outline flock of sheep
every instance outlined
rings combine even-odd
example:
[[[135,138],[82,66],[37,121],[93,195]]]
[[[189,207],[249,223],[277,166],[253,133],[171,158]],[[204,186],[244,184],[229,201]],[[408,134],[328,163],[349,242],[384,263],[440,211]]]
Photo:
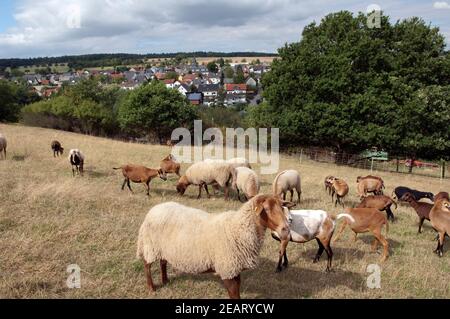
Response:
[[[300,174],[295,170],[285,170],[276,175],[273,181],[271,194],[260,194],[259,178],[246,159],[216,160],[209,159],[193,164],[181,176],[180,165],[173,156],[169,155],[161,161],[159,168],[155,169],[129,164],[114,168],[121,170],[124,177],[122,191],[126,184],[131,192],[131,182],[144,184],[149,196],[151,179],[158,177],[167,181],[167,174],[176,174],[179,178],[175,189],[182,196],[189,186],[198,186],[197,198],[201,198],[203,189],[210,198],[208,186],[212,186],[214,193],[223,188],[226,201],[230,196],[230,188],[236,190],[238,199],[244,196],[245,202],[238,210],[214,214],[173,202],[158,204],[149,211],[139,230],[137,246],[137,257],[143,260],[148,289],[155,290],[150,268],[156,261],[160,264],[162,284],[168,283],[167,264],[180,271],[193,274],[213,272],[220,276],[231,298],[240,298],[240,272],[256,267],[259,254],[268,228],[273,238],[280,241],[279,259],[276,271],[280,272],[288,266],[286,248],[289,242],[303,243],[316,239],[319,248],[313,262],[318,262],[324,250],[328,257],[326,271],[331,271],[333,254],[331,244],[337,219],[343,221],[334,241],[338,240],[346,226],[353,231],[355,241],[358,233],[370,232],[374,237],[371,249],[376,250],[379,243],[383,246],[382,263],[388,258],[389,244],[382,230],[384,226],[387,236],[389,225],[388,220],[395,220],[390,206],[397,206],[395,199],[409,203],[419,216],[419,234],[424,220],[429,220],[432,226],[438,232],[438,245],[435,253],[442,257],[445,236],[450,233],[450,201],[448,192],[441,192],[435,196],[431,193],[418,191],[402,186],[396,188],[391,197],[383,195],[384,182],[380,177],[370,175],[357,178],[357,190],[362,202],[354,208],[346,207],[343,213],[333,216],[323,210],[292,210],[295,190],[299,204],[302,192]],[[328,175],[324,181],[325,189],[336,206],[341,203],[343,209],[350,187],[343,179]],[[78,174],[83,175],[85,157],[79,149],[70,149],[69,157],[73,175]],[[58,141],[52,141],[51,146],[54,156],[63,155],[64,149]],[[6,139],[0,133],[0,151],[6,152]],[[435,203],[420,202],[421,198],[428,198]],[[290,201],[285,200],[290,192]]]

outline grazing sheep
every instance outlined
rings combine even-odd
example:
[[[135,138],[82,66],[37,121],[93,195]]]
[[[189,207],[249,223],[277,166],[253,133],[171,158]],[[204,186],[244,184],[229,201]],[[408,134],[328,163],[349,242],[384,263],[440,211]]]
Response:
[[[161,170],[165,173],[173,173],[181,177],[180,173],[180,169],[181,165],[175,159],[173,155],[169,154],[168,156],[161,161],[160,166]]]
[[[121,188],[123,191],[126,183],[131,192],[133,192],[130,184],[130,180],[135,183],[141,183],[145,184],[147,192],[146,194],[149,196],[150,189],[149,185],[152,179],[158,176],[163,180],[167,180],[166,173],[160,169],[156,169],[148,168],[144,166],[129,164],[116,168],[112,168],[115,170],[121,169],[124,177],[124,181]]]
[[[239,201],[240,199],[240,191],[242,191],[246,200],[251,199],[259,193],[260,188],[258,175],[252,170],[246,167],[238,167],[234,170],[236,170],[236,177],[235,188],[237,192]]]
[[[335,223],[328,213],[322,210],[292,210],[290,211],[286,208],[289,223],[290,235],[289,239],[285,242],[281,241],[280,255],[276,271],[279,272],[288,266],[288,262],[286,248],[289,241],[299,243],[305,243],[315,239],[319,246],[317,253],[313,261],[314,263],[318,262],[325,249],[328,259],[326,270],[327,272],[331,271],[333,253],[330,245],[332,236],[335,228]],[[280,241],[278,234],[273,230],[272,237],[277,240]],[[281,262],[284,257],[284,263]]]
[[[275,178],[272,186],[273,194],[281,198],[281,195],[283,195],[283,199],[286,200],[286,193],[290,190],[291,197],[290,201],[293,202],[293,197],[294,189],[296,190],[298,198],[297,202],[300,203],[301,193],[301,181],[300,174],[295,170],[286,170],[279,173]]]
[[[432,208],[433,208],[433,204],[421,202],[416,201],[414,197],[411,193],[407,192],[400,199],[401,201],[405,201],[409,203],[414,210],[415,210],[419,218],[419,224],[418,233],[422,233],[422,226],[424,222],[424,220],[428,220],[429,222],[430,218],[429,215]]]
[[[55,158],[57,156],[63,155],[64,149],[59,141],[55,140],[51,142],[51,149],[53,150],[53,154]]]
[[[394,198],[401,199],[402,197],[405,193],[409,193],[413,196],[416,201],[418,201],[423,198],[427,198],[431,200],[432,201],[434,200],[434,196],[433,193],[429,192],[424,192],[416,190],[407,187],[401,186],[400,186],[395,188],[392,194],[393,199]]]
[[[443,251],[445,236],[450,234],[450,201],[446,199],[441,199],[436,202],[431,210],[429,215],[431,224],[436,231],[437,231],[439,235],[438,242],[438,246],[434,252],[440,257],[444,256],[443,255]]]
[[[331,175],[327,175],[329,176],[325,177],[324,183],[325,189],[330,196],[332,193],[332,181],[335,177]]]
[[[358,195],[362,198],[367,196],[367,193],[372,193],[375,195],[383,195],[384,182],[380,177],[371,175],[369,175],[364,177],[358,176],[357,179],[357,185]]]
[[[6,159],[6,155],[7,143],[6,137],[2,134],[0,132],[0,156],[3,152],[4,159]]]
[[[375,237],[375,238],[372,244],[372,250],[376,251],[379,242],[384,248],[384,250],[380,262],[384,262],[387,258],[389,253],[389,244],[385,237],[382,234],[382,229],[383,225],[386,225],[386,237],[389,229],[387,217],[376,208],[347,208],[344,213],[337,215],[337,219],[344,218],[344,220],[340,229],[334,240],[335,243],[340,237],[346,226],[349,225],[354,233],[354,240],[356,241],[358,232],[359,233],[371,232]]]
[[[201,197],[202,187],[204,187],[207,193],[208,199],[210,196],[207,185],[217,183],[219,186],[224,188],[225,200],[228,200],[229,187],[232,181],[236,181],[236,170],[232,165],[225,163],[213,163],[199,162],[190,166],[179,180],[176,187],[177,191],[180,195],[183,195],[189,185],[198,185],[199,187],[198,199]]]
[[[334,198],[335,193],[336,195],[335,206],[335,208],[339,202],[344,208],[344,197],[348,194],[349,190],[349,186],[348,185],[343,179],[334,178],[331,180],[332,188],[332,202]]]
[[[445,199],[450,201],[450,197],[448,192],[440,192],[434,196],[434,201],[436,202],[442,199]]]
[[[243,270],[255,268],[265,236],[265,232],[267,228],[277,232],[283,240],[287,240],[289,233],[289,226],[280,200],[271,195],[258,195],[246,203],[238,211],[229,211],[217,214],[209,214],[205,211],[170,202],[157,205],[150,210],[140,228],[137,245],[137,257],[143,260],[148,287],[150,291],[155,291],[151,273],[151,267],[153,263],[160,261],[163,285],[167,283],[167,263],[179,271],[194,274],[214,272],[222,278],[230,298],[240,299],[240,274]]]
[[[83,176],[84,170],[84,165],[85,157],[83,153],[78,149],[71,149],[69,153],[69,160],[72,167],[72,172],[74,177],[76,173],[77,173]]]
[[[356,207],[359,208],[375,208],[381,211],[386,211],[387,216],[388,220],[394,221],[395,218],[393,212],[392,214],[391,205],[393,204],[395,205],[395,209],[397,209],[397,204],[393,199],[388,196],[384,195],[372,195],[366,197],[362,199],[361,203]]]

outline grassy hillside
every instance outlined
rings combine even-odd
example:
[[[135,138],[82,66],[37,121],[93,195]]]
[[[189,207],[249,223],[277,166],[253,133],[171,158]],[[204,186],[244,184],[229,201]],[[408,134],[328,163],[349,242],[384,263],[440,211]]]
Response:
[[[8,159],[0,163],[0,298],[148,298],[223,298],[228,297],[220,281],[213,275],[192,276],[176,273],[169,267],[169,284],[150,296],[146,290],[142,263],[135,256],[138,229],[149,209],[157,203],[174,200],[213,212],[238,208],[241,204],[236,201],[225,202],[222,195],[210,199],[195,200],[197,188],[190,188],[182,199],[175,192],[176,177],[172,176],[166,183],[159,179],[152,182],[151,198],[146,198],[143,185],[133,185],[135,195],[120,190],[122,175],[110,168],[125,163],[140,163],[154,168],[171,150],[167,147],[124,143],[110,140],[45,129],[6,125],[0,125],[0,131],[9,139]],[[401,205],[394,213],[398,219],[390,228],[391,257],[382,267],[381,289],[370,290],[366,286],[368,264],[377,263],[380,255],[370,251],[371,235],[361,235],[356,243],[351,242],[349,232],[333,247],[335,255],[332,273],[325,273],[326,256],[317,264],[311,263],[318,247],[316,242],[289,245],[290,268],[280,274],[275,274],[278,246],[267,233],[258,268],[242,273],[242,298],[450,298],[448,280],[450,273],[450,244],[444,246],[444,258],[438,258],[432,251],[436,248],[435,233],[426,221],[423,235],[417,235],[417,216],[411,208]],[[323,209],[333,213],[337,212],[323,188],[323,178],[329,173],[346,179],[351,187],[348,203],[353,204],[357,201],[355,183],[356,177],[370,172],[306,161],[299,163],[297,158],[282,157],[280,169],[297,168],[302,174],[303,199],[300,208]],[[395,186],[404,185],[436,192],[450,189],[450,181],[413,176],[382,173],[389,195]],[[80,148],[86,155],[86,177],[74,179],[65,153],[62,158],[53,158],[49,143],[54,139],[60,140],[65,148]],[[70,264],[78,264],[81,268],[81,289],[68,289],[66,267]],[[262,176],[262,191],[269,192],[273,176]],[[154,267],[154,277],[159,285],[159,274]]]

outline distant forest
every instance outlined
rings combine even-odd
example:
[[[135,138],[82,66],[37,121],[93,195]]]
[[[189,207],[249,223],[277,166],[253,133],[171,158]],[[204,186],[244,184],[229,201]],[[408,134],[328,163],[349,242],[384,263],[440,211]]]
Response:
[[[206,52],[200,51],[198,52],[186,52],[150,54],[127,54],[123,53],[113,54],[99,54],[77,55],[54,57],[42,57],[23,59],[14,58],[8,59],[0,59],[0,68],[14,68],[40,65],[45,66],[51,64],[56,64],[67,63],[70,68],[76,69],[92,67],[118,65],[125,65],[142,63],[142,60],[147,59],[155,59],[159,58],[163,59],[168,58],[174,58],[178,57],[182,58],[197,57],[195,58],[210,57],[238,57],[242,56],[249,57],[267,57],[278,55],[274,53],[248,52],[233,52],[229,53],[219,52]]]

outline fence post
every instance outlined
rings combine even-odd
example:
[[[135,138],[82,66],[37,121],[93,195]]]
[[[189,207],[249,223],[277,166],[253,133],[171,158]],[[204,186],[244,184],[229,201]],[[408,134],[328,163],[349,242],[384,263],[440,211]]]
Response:
[[[396,161],[396,171],[398,174],[399,170],[399,159],[397,156]]]
[[[300,163],[302,163],[303,149],[304,148],[301,148],[300,153]]]
[[[442,159],[441,166],[441,178],[444,179],[445,177],[445,170],[446,162],[443,160]]]

